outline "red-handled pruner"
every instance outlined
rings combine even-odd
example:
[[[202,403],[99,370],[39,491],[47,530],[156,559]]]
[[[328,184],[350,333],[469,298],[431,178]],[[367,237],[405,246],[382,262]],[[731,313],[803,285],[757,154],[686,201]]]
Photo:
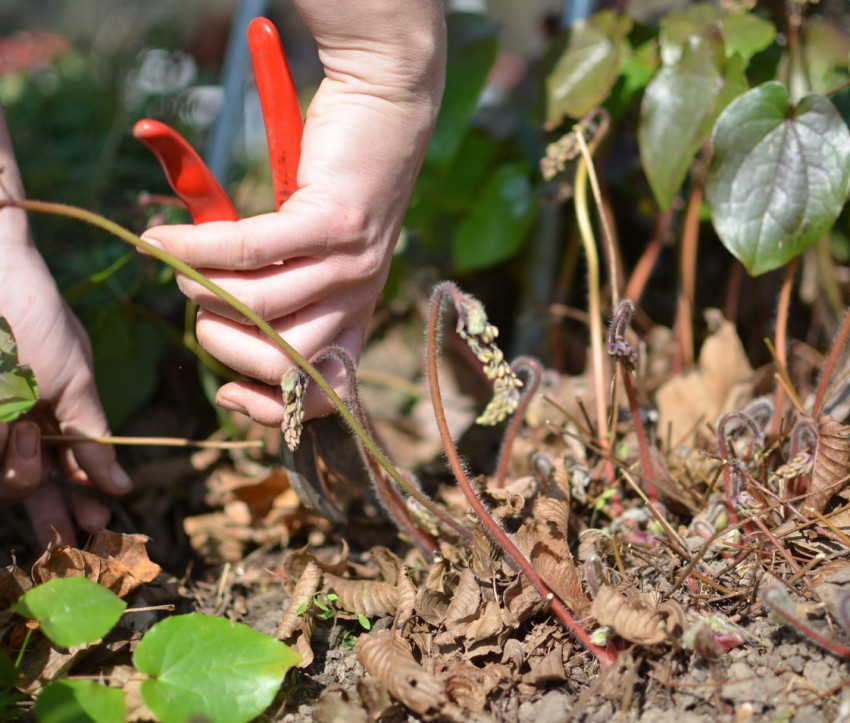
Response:
[[[272,175],[276,208],[280,207],[297,189],[297,174],[303,125],[299,102],[279,36],[272,23],[265,18],[256,18],[251,22],[248,32],[248,40],[266,131]],[[133,126],[133,135],[146,144],[159,161],[173,190],[185,204],[195,223],[238,219],[238,215],[227,195],[199,155],[177,131],[158,121],[143,118]]]

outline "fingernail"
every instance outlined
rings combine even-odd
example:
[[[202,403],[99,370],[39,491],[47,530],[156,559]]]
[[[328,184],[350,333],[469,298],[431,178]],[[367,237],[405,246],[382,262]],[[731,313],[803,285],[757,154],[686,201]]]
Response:
[[[39,453],[39,429],[37,425],[31,422],[24,422],[14,427],[15,439],[15,448],[18,455],[24,459],[32,459]]]
[[[130,478],[119,464],[115,463],[110,469],[110,479],[114,488],[120,492],[125,492],[130,490],[134,486]]]
[[[227,410],[237,412],[249,416],[248,410],[242,406],[228,399],[224,398],[220,398],[216,400],[216,404],[220,407]]]
[[[162,243],[156,239],[149,236],[142,234],[141,239],[151,246],[152,246],[159,250],[164,250],[164,247]],[[144,253],[145,251],[143,248],[138,249]]]

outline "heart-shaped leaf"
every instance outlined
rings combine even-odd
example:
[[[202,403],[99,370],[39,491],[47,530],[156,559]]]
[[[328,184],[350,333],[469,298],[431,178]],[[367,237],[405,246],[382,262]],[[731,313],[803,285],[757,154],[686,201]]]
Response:
[[[164,723],[202,719],[217,723],[238,723],[251,720],[258,715],[272,702],[288,669],[300,660],[299,654],[282,643],[241,624],[198,614],[169,617],[150,629],[139,644],[133,656],[135,667],[151,677],[141,685],[142,696],[146,704]]]
[[[546,80],[547,103],[546,122],[549,127],[557,126],[565,116],[579,119],[606,99],[619,73],[623,54],[628,50],[626,38],[632,26],[631,18],[606,10],[595,14],[586,21],[578,21],[570,30],[566,47]]]
[[[708,138],[715,120],[726,105],[746,88],[743,59],[738,54],[727,60],[724,55],[722,40],[715,37],[692,36],[676,63],[662,68],[648,86],[643,100],[639,134],[639,141],[642,163],[651,187],[661,208],[668,208],[686,176],[696,154]]]
[[[685,50],[691,43],[693,38],[706,37],[711,34],[708,29],[716,27],[721,16],[719,11],[714,7],[705,3],[693,3],[681,9],[674,10],[666,14],[660,21],[659,43],[662,61],[664,65],[674,65],[681,60]],[[719,29],[713,33],[715,39],[719,33]]]
[[[713,133],[713,155],[706,186],[706,198],[711,210],[714,226],[724,244],[744,265],[750,274],[757,275],[784,265],[816,241],[831,228],[841,211],[850,188],[850,132],[835,107],[822,95],[808,95],[794,107],[783,84],[769,82],[747,92],[731,104],[719,118]]]
[[[44,633],[56,645],[67,648],[88,644],[103,638],[117,623],[126,607],[126,603],[104,587],[84,577],[52,578],[51,580],[30,589],[11,607],[16,613],[39,622]]]
[[[9,325],[5,318],[0,315],[0,423],[13,421],[32,407],[38,399],[38,392],[35,378],[29,367],[19,365],[15,338]]]
[[[116,688],[109,688],[89,680],[59,680],[47,685],[38,696],[33,709],[39,723],[67,723],[71,721],[82,723],[90,721],[94,723],[122,723],[125,719],[126,708],[123,691]]]

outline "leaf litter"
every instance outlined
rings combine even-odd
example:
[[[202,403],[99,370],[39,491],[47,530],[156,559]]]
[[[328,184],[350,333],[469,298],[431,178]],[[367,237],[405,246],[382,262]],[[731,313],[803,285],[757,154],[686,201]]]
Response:
[[[315,720],[545,720],[660,719],[673,714],[695,720],[806,716],[806,720],[834,719],[846,704],[847,661],[841,649],[850,644],[850,590],[847,426],[823,413],[815,423],[799,417],[796,438],[790,429],[770,448],[756,393],[758,382],[732,326],[715,317],[694,373],[672,378],[663,344],[645,360],[654,375],[638,382],[643,396],[660,407],[652,458],[658,499],[647,502],[634,489],[643,485],[634,426],[623,416],[612,458],[601,455],[581,411],[589,406],[592,384],[548,370],[510,457],[506,485],[497,489],[490,474],[472,480],[487,508],[552,591],[597,643],[617,652],[617,663],[606,668],[550,613],[549,603],[470,516],[466,501],[437,465],[432,433],[404,414],[411,401],[368,407],[369,385],[363,393],[375,432],[405,428],[405,465],[416,469],[424,488],[472,532],[469,542],[447,529],[438,534],[432,561],[397,535],[380,514],[364,476],[319,459],[317,473],[348,521],[332,525],[302,504],[285,471],[273,461],[279,436],[262,452],[197,461],[207,512],[184,517],[184,532],[203,567],[184,580],[173,579],[148,559],[142,534],[102,533],[80,549],[56,543],[27,572],[14,564],[0,574],[0,592],[7,605],[34,583],[54,576],[85,575],[131,601],[131,607],[167,605],[210,612],[247,623],[289,644],[303,656],[297,673],[289,678],[266,718],[296,722]],[[83,657],[37,641],[27,662],[28,691],[63,673],[97,673],[119,681],[142,628],[169,612],[143,613]],[[7,652],[22,638],[21,622],[6,614],[3,625]],[[603,467],[612,460],[623,482],[612,496]],[[450,358],[441,372],[462,381],[459,360]],[[476,387],[455,380],[457,398]],[[368,358],[393,353],[376,342]],[[720,414],[733,410],[741,414],[721,423]],[[463,404],[472,410],[483,401],[470,397]],[[420,382],[409,366],[407,384]]]

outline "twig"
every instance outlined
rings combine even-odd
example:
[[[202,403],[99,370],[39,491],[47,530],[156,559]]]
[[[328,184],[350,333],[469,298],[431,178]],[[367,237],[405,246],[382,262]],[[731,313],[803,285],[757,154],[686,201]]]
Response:
[[[97,436],[77,435],[45,434],[41,436],[43,442],[54,444],[94,443],[121,446],[155,446],[228,450],[235,449],[247,449],[262,448],[263,440],[222,441],[208,440],[191,440],[183,438],[157,437]]]

